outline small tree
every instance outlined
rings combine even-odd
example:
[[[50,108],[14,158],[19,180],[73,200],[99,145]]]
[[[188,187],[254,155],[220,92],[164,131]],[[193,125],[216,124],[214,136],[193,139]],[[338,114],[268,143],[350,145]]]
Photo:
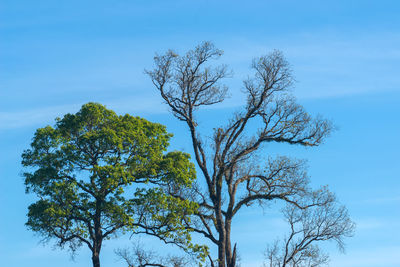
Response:
[[[204,135],[199,130],[196,112],[200,107],[213,105],[224,101],[228,89],[219,82],[229,74],[225,66],[212,67],[208,64],[210,60],[219,58],[222,54],[221,50],[215,48],[211,43],[205,42],[182,56],[170,50],[165,55],[156,55],[154,59],[155,65],[154,69],[147,72],[155,86],[175,117],[187,124],[190,133],[195,159],[202,174],[201,187],[195,188],[192,200],[198,203],[199,209],[196,213],[197,220],[187,221],[187,227],[209,239],[218,249],[217,260],[209,257],[212,267],[216,263],[222,267],[228,266],[233,267],[236,263],[236,245],[232,247],[231,236],[231,222],[240,209],[257,203],[264,205],[274,200],[281,200],[300,210],[304,210],[316,206],[330,208],[335,206],[330,191],[323,189],[314,191],[310,188],[304,162],[286,157],[268,158],[263,165],[259,157],[263,143],[281,143],[311,147],[319,146],[333,129],[330,122],[320,118],[313,119],[288,93],[288,88],[294,83],[289,65],[280,52],[275,51],[268,55],[255,59],[252,65],[254,76],[243,82],[247,100],[241,111],[237,112],[226,125],[215,129],[210,147],[205,146]],[[345,231],[337,232],[338,237],[349,234],[353,226],[347,217],[347,213],[343,213],[347,218],[338,222]],[[258,130],[254,131],[252,125],[258,125]]]
[[[185,249],[192,249],[188,233],[181,224],[182,217],[191,215],[197,208],[197,204],[184,199],[172,197],[168,192],[178,192],[184,188],[189,187],[195,177],[194,165],[189,161],[189,155],[178,151],[165,153],[171,135],[166,132],[165,126],[150,122],[144,119],[127,115],[119,116],[97,103],[84,104],[78,113],[65,115],[62,119],[57,119],[55,127],[47,126],[36,131],[30,149],[25,150],[22,156],[22,164],[28,170],[24,173],[26,190],[37,195],[40,199],[29,206],[28,220],[26,224],[28,228],[43,235],[46,240],[55,238],[60,247],[67,245],[73,251],[85,243],[91,251],[93,266],[100,267],[100,254],[103,241],[127,230],[137,233],[143,232],[156,235],[166,242],[171,239]]]

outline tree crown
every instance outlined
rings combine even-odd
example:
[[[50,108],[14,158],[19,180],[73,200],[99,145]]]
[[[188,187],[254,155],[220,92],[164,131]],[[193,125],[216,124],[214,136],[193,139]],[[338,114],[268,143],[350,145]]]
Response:
[[[103,239],[107,239],[121,231],[131,230],[137,233],[148,233],[159,236],[165,243],[174,238],[183,247],[189,250],[200,250],[205,251],[203,247],[191,245],[188,232],[181,223],[182,217],[192,215],[197,208],[197,204],[188,200],[172,197],[169,193],[183,190],[190,187],[195,178],[195,169],[188,154],[177,151],[166,153],[171,136],[163,125],[128,115],[119,115],[98,103],[89,103],[82,106],[81,110],[75,114],[69,114],[57,119],[55,127],[47,126],[36,131],[30,147],[22,155],[22,163],[26,170],[23,174],[27,192],[34,193],[41,199],[29,206],[27,227],[40,233],[47,239],[56,238],[60,246],[69,245],[73,250],[83,243],[87,244],[92,251]]]

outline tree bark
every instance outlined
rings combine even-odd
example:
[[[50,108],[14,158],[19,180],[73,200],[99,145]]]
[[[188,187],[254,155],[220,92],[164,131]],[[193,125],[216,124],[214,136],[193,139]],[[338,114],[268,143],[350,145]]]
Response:
[[[93,267],[100,267],[100,257],[99,259],[101,249],[102,239],[98,240],[95,240],[93,245],[92,252],[92,259]]]
[[[219,233],[218,248],[218,267],[226,267],[226,235],[222,219],[221,210],[217,216],[217,228]]]
[[[227,267],[235,267],[235,261],[234,256],[236,255],[233,255],[232,250],[230,237],[231,233],[231,219],[226,219],[225,224],[225,248]]]
[[[225,248],[225,241],[223,235],[220,234],[220,236],[218,248],[218,267],[226,267],[225,258],[226,253]]]
[[[96,210],[94,218],[94,236],[92,253],[92,257],[93,267],[100,267],[100,261],[99,257],[101,249],[103,237],[103,234],[101,228],[101,208],[103,200],[101,199],[97,199],[96,204]]]
[[[93,267],[100,267],[100,264],[99,253],[95,251],[93,251],[92,254],[92,259]]]

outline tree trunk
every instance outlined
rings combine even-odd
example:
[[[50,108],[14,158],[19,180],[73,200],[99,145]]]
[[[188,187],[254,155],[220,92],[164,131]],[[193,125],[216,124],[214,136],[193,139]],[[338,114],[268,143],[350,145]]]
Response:
[[[217,228],[219,233],[218,248],[218,267],[226,267],[226,234],[224,225],[222,217],[222,213],[220,209],[217,211],[219,211],[216,217],[217,221]]]
[[[223,237],[221,238],[220,238],[218,246],[218,267],[226,267],[225,260],[225,255],[226,257],[225,250],[225,241]]]
[[[93,244],[92,253],[92,257],[93,267],[100,267],[100,257],[99,259],[102,243],[102,239],[101,235],[97,235],[97,239],[95,240],[94,240]],[[97,231],[100,232],[100,230]]]
[[[92,251],[92,259],[93,267],[100,267],[100,264],[99,253],[94,251],[93,253]]]
[[[96,210],[94,218],[94,237],[92,251],[92,257],[93,267],[100,267],[100,261],[99,257],[101,249],[103,236],[102,234],[101,225],[101,212],[103,199],[96,199]]]
[[[100,267],[100,257],[99,259],[101,249],[102,239],[98,240],[95,240],[93,245],[92,252],[92,259],[93,267]]]
[[[231,241],[230,237],[231,231],[231,219],[226,219],[225,224],[225,244],[226,261],[227,267],[235,267],[236,261],[236,245],[234,246],[234,250],[232,251]]]

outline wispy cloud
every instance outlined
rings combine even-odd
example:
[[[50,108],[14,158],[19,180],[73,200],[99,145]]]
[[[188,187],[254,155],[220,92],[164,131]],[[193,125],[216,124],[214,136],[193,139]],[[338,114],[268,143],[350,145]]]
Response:
[[[374,218],[369,218],[365,219],[361,219],[356,221],[357,228],[355,229],[358,231],[367,231],[379,229],[384,227],[387,226],[388,222]]]
[[[374,216],[376,217],[370,217],[354,218],[355,224],[356,222],[356,235],[369,233],[374,229],[374,233],[378,234],[380,232],[384,233],[388,229],[396,229],[400,228],[400,220],[395,219],[391,217],[385,217],[379,216],[381,217]]]
[[[68,113],[76,113],[85,102],[80,103],[63,105],[49,106],[38,108],[27,109],[19,111],[0,112],[0,131],[11,129],[33,126],[42,126],[54,123],[55,118],[60,117]],[[110,99],[102,101],[94,101],[102,104],[120,114],[128,113],[134,116],[144,116],[154,114],[161,114],[168,113],[168,107],[158,95],[142,94],[144,95],[136,94],[128,97],[116,99]],[[203,109],[205,110],[222,109],[236,107],[243,104],[229,100],[225,102],[214,106],[208,106]]]
[[[400,250],[400,246],[383,246],[372,249],[368,249],[348,251],[347,255],[340,255],[332,257],[331,266],[350,267],[395,267],[400,266],[400,259],[399,254]]]
[[[30,126],[40,124],[48,124],[53,122],[55,118],[71,111],[76,110],[80,106],[76,105],[64,105],[62,106],[58,106],[38,108],[12,112],[0,112],[0,130],[3,130],[17,128]]]
[[[233,36],[229,36],[223,40],[216,40],[216,45],[227,51],[221,61],[230,65],[235,74],[233,78],[226,81],[230,87],[231,98],[221,105],[212,108],[220,108],[237,107],[244,104],[244,97],[241,92],[242,82],[251,72],[249,66],[253,57],[264,54],[275,48],[282,49],[292,66],[298,82],[294,91],[297,97],[304,99],[342,97],[371,93],[400,90],[400,79],[396,72],[400,65],[400,50],[397,45],[400,41],[400,35],[396,33],[373,32],[351,37],[347,34],[323,32],[313,32],[275,38],[271,40],[258,39],[254,41],[247,38],[237,39]],[[37,73],[26,73],[25,79],[16,78],[2,82],[9,87],[9,92],[1,94],[5,99],[19,88],[25,88],[27,81],[36,86],[39,95],[49,92],[53,93],[52,88],[62,85],[66,94],[81,96],[85,94],[84,98],[92,100],[105,99],[110,93],[102,87],[113,88],[118,94],[128,96],[120,99],[108,99],[102,102],[118,112],[135,112],[156,113],[165,112],[168,108],[163,105],[161,99],[149,82],[147,77],[141,71],[143,67],[151,65],[151,60],[145,58],[137,53],[127,52],[131,50],[131,42],[119,44],[118,49],[113,51],[115,59],[95,59],[85,56],[85,61],[80,62],[76,56],[73,63],[69,63],[70,67],[61,67]],[[46,99],[44,108],[26,109],[14,112],[0,111],[0,130],[29,126],[52,122],[54,118],[68,112],[77,110],[82,102],[78,104],[70,104],[62,102],[51,107]],[[145,51],[149,54],[149,48],[137,45],[134,50]],[[28,92],[22,96],[31,98],[38,100],[36,96]],[[126,87],[132,87],[132,90],[115,88],[119,86]],[[76,102],[79,97],[69,97],[70,101]],[[97,95],[93,88],[103,88]],[[53,95],[60,99],[64,96],[60,93]],[[80,66],[77,71],[71,72],[76,66]],[[131,62],[136,62],[135,67],[130,67]],[[16,95],[11,99],[16,99],[21,95]],[[82,90],[82,86],[89,89]],[[136,91],[134,87],[142,89]],[[143,89],[149,89],[149,93]],[[135,77],[130,76],[133,72]],[[109,68],[103,66],[114,66]]]
[[[301,33],[263,41],[258,38],[257,42],[247,39],[239,39],[231,45],[227,44],[226,54],[227,62],[237,70],[234,78],[245,78],[249,73],[248,68],[253,57],[263,55],[274,49],[281,49],[291,63],[297,81],[295,93],[297,97],[304,99],[342,97],[378,92],[400,91],[400,80],[396,71],[400,66],[400,34],[393,32],[371,32],[354,35],[347,33],[318,31],[311,33]]]
[[[54,122],[55,118],[61,117],[67,113],[74,113],[78,111],[81,105],[79,104],[73,104],[69,105],[53,106],[48,107],[29,109],[21,111],[9,112],[0,112],[0,131],[11,129],[33,126],[43,126],[55,123]],[[116,107],[120,110],[127,109],[127,101],[121,101],[121,106],[115,101],[106,106]],[[147,108],[143,101],[135,108],[130,109],[137,110],[143,110]],[[155,109],[154,105],[150,105]],[[148,109],[150,110],[150,106]]]
[[[369,204],[389,204],[400,203],[400,194],[396,196],[391,196],[379,197],[366,199],[365,198],[364,203]]]

